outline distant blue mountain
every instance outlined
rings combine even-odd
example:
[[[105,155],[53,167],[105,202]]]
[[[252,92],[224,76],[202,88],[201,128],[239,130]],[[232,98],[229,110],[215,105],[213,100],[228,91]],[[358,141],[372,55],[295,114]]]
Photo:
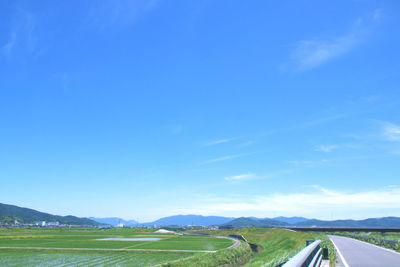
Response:
[[[14,223],[15,220],[21,223],[35,223],[36,221],[59,222],[60,224],[77,225],[98,226],[99,224],[98,222],[91,220],[87,218],[81,218],[69,215],[65,216],[54,215],[42,212],[27,208],[15,206],[15,205],[4,204],[0,203],[0,223]]]
[[[229,217],[213,216],[191,215],[175,215],[177,216],[172,216],[161,218],[155,221],[142,224],[140,225],[146,225],[169,226],[183,226],[190,225],[201,226],[205,226],[220,225],[230,221],[235,218]]]
[[[313,219],[308,219],[300,217],[293,217],[289,218],[283,217],[278,217],[271,219],[266,218],[262,219],[251,217],[246,218],[242,217],[226,223],[221,226],[246,227],[258,227],[281,226],[288,226],[311,227],[381,227],[396,228],[400,227],[400,217],[371,218],[363,220],[341,220],[329,221]]]
[[[98,218],[94,217],[90,217],[90,219],[99,223],[106,224],[114,226],[116,226],[120,223],[121,223],[126,226],[137,226],[139,223],[137,221],[133,220],[127,220],[129,221],[116,217]]]
[[[313,227],[311,226],[322,227],[381,227],[396,228],[400,227],[400,217],[385,217],[381,218],[372,218],[361,220],[338,220],[328,221],[313,219],[302,222],[296,224],[296,226]]]
[[[232,220],[228,222],[221,226],[241,227],[263,227],[282,226],[288,226],[288,223],[272,219],[266,218],[260,219],[253,217],[241,217]]]
[[[309,219],[302,217],[285,217],[281,216],[273,218],[242,217],[238,218],[215,216],[189,215],[177,215],[161,218],[153,222],[143,223],[139,223],[133,220],[127,221],[116,217],[106,218],[98,218],[90,217],[89,219],[102,224],[108,224],[116,227],[120,222],[127,226],[153,226],[155,225],[160,227],[171,226],[177,226],[177,227],[190,225],[199,226],[217,226],[250,227],[297,226],[310,227],[314,226],[321,227],[400,227],[400,217],[371,218],[363,220],[341,220],[329,221],[313,219]]]
[[[289,224],[295,224],[304,222],[309,220],[309,219],[302,217],[284,217],[281,216],[277,217],[271,219],[275,220],[288,223]]]

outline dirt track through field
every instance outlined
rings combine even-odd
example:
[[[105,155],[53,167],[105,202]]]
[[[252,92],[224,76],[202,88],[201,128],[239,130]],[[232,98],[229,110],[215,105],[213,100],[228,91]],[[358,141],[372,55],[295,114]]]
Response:
[[[240,245],[240,241],[237,239],[225,236],[212,236],[216,238],[222,238],[229,239],[235,242],[233,243],[235,244],[233,244],[229,247],[227,248],[229,249],[238,247]]]

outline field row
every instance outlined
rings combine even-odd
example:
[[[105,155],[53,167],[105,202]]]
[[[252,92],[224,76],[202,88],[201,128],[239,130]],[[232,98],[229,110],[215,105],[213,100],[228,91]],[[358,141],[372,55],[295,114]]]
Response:
[[[59,266],[59,267],[74,266],[149,266],[184,258],[190,257],[196,253],[180,253],[158,252],[86,252],[50,251],[40,251],[26,250],[22,251],[16,250],[0,250],[0,266]]]
[[[157,241],[120,241],[98,240],[102,237],[86,236],[64,236],[48,237],[38,236],[40,237],[24,238],[13,237],[11,238],[0,238],[0,247],[27,247],[50,248],[63,248],[98,249],[151,249],[174,250],[200,250],[213,251],[228,247],[233,244],[233,241],[228,239],[219,239],[207,237],[178,236],[166,238],[162,237]]]

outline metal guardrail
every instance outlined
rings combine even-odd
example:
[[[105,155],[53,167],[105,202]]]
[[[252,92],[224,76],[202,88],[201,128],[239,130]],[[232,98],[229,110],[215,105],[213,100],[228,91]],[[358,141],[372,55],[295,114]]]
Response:
[[[298,253],[287,262],[281,266],[284,267],[309,267],[320,266],[322,260],[322,256],[321,252],[322,250],[320,247],[321,240],[316,240],[310,244]]]

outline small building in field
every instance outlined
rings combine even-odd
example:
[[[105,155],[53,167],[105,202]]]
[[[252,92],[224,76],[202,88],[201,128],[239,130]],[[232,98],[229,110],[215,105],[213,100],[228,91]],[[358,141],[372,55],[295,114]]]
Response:
[[[37,226],[44,227],[46,226],[46,221],[39,221],[35,222],[36,227]]]

